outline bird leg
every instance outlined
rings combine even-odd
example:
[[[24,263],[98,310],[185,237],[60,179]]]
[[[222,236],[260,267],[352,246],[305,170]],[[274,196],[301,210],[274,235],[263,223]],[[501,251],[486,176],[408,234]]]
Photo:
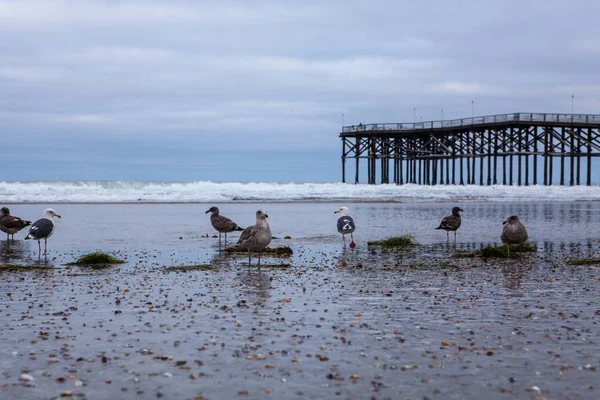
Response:
[[[227,241],[227,233],[224,234],[224,240],[226,244]]]
[[[249,264],[249,268],[251,265],[251,256],[250,249],[248,249]]]
[[[42,257],[41,256],[41,242],[42,241],[38,240],[38,258]]]
[[[47,255],[47,238],[44,239],[45,243],[45,250],[44,254]]]
[[[454,231],[455,246],[456,248],[457,239],[456,235],[456,231]]]
[[[346,246],[345,235],[346,234],[342,234],[344,247]]]

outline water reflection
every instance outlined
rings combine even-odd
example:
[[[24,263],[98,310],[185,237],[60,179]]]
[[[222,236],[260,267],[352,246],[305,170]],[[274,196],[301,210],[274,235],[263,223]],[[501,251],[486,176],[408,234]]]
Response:
[[[503,266],[502,271],[504,278],[504,285],[506,289],[512,292],[511,295],[518,297],[523,296],[523,280],[530,268],[522,265],[521,263],[516,263],[512,264]]]
[[[28,247],[24,241],[20,241],[0,241],[0,262],[4,264],[9,264],[20,263],[25,257],[26,252],[28,251]]]
[[[238,273],[237,279],[240,284],[240,292],[248,296],[250,300],[258,301],[259,300],[264,301],[270,297],[271,281],[271,275],[264,272],[257,268],[252,268]]]

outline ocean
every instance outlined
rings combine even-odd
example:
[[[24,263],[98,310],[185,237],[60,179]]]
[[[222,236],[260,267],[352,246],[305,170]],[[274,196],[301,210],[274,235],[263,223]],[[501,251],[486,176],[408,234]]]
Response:
[[[41,203],[196,203],[225,202],[419,202],[445,202],[473,200],[494,202],[507,201],[523,202],[532,201],[600,201],[600,186],[510,186],[494,185],[496,186],[459,185],[449,186],[397,185],[393,184],[377,185],[330,183],[275,183],[257,182],[253,183],[200,181],[196,182],[141,182],[127,181],[105,182],[88,181],[62,182],[13,182],[1,181],[0,186],[0,204]]]

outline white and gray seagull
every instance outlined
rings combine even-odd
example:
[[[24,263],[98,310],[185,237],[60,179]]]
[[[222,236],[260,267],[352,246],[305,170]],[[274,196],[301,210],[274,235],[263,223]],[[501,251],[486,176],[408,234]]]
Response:
[[[258,251],[258,266],[260,266],[260,261],[261,253],[269,244],[271,242],[272,236],[268,220],[268,215],[264,209],[259,209],[256,213],[256,224],[248,227],[243,231],[239,238],[238,245],[244,248],[248,249],[249,265],[251,264],[251,251]]]
[[[18,232],[27,226],[31,225],[31,221],[25,221],[18,217],[10,215],[10,210],[6,207],[2,207],[0,210],[0,230],[7,234],[7,242],[11,234],[14,242],[14,234]]]
[[[244,229],[238,226],[235,222],[228,218],[219,214],[219,208],[214,206],[208,210],[204,213],[212,213],[210,218],[213,228],[219,232],[219,241],[221,241],[221,234],[224,233],[225,235],[225,243],[227,240],[227,233],[235,231],[243,231]]]
[[[45,243],[45,250],[44,254],[47,254],[47,239],[52,236],[55,228],[55,223],[54,218],[56,217],[61,218],[61,215],[55,212],[52,208],[47,208],[43,213],[43,218],[40,219],[34,222],[31,227],[28,234],[25,238],[25,240],[29,239],[33,239],[38,241],[38,248],[39,252],[38,255],[41,255],[41,246],[40,241],[43,239]]]
[[[353,218],[349,216],[349,209],[346,207],[342,207],[333,213],[341,214],[341,216],[337,222],[337,228],[338,232],[342,234],[344,246],[346,245],[345,234],[351,234],[351,240],[350,247],[354,249],[355,245],[353,238],[353,233],[356,228]]]

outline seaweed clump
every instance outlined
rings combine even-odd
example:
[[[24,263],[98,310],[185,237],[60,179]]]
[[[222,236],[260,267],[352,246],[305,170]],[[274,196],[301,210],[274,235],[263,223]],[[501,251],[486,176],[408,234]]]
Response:
[[[600,259],[596,258],[597,259],[591,258],[587,258],[589,259],[573,259],[568,261],[567,264],[569,265],[576,266],[595,265],[599,265],[600,263]]]
[[[411,247],[418,245],[413,239],[413,237],[409,235],[405,235],[398,237],[391,237],[387,239],[379,241],[369,241],[367,246],[378,246],[383,248],[392,249],[399,249]]]
[[[288,246],[282,246],[273,248],[267,247],[262,251],[262,255],[269,255],[283,257],[288,257],[293,255],[293,250]],[[236,246],[227,248],[223,249],[227,253],[247,253],[248,250],[246,248],[239,246]]]
[[[0,272],[5,271],[19,271],[24,270],[22,271],[31,270],[45,270],[58,269],[56,268],[51,266],[39,265],[29,265],[7,264],[3,264],[1,265],[0,266]]]
[[[522,245],[511,245],[510,247],[506,245],[494,246],[489,245],[480,249],[479,251],[472,253],[468,253],[458,252],[453,255],[454,258],[482,257],[485,258],[506,258],[521,257],[521,253],[528,253],[537,251],[536,245],[532,243],[526,243]]]
[[[484,258],[509,258],[510,253],[517,254],[519,253],[536,252],[537,248],[534,244],[530,243],[526,243],[522,245],[511,245],[510,247],[506,245],[496,246],[486,246],[480,250],[481,254]]]
[[[183,265],[166,267],[163,269],[167,272],[178,271],[178,272],[201,271],[208,271],[215,270],[218,268],[214,265],[210,264],[198,264],[196,265]]]
[[[97,266],[103,266],[126,263],[125,261],[118,259],[111,255],[105,253],[97,252],[86,254],[80,257],[75,261],[66,265],[70,265]]]
[[[537,251],[537,246],[532,243],[526,243],[522,245],[511,245],[510,247],[506,245],[494,246],[489,245],[480,249],[480,250],[473,252],[455,252],[452,257],[455,258],[472,258],[476,257],[491,258],[509,258],[520,257],[523,255],[519,253],[528,253]]]

